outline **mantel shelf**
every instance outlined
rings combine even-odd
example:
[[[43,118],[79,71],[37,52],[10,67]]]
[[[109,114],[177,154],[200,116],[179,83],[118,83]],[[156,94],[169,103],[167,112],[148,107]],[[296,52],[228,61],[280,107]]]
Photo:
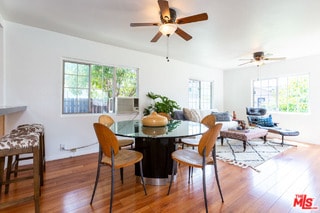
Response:
[[[3,115],[9,114],[17,112],[25,111],[27,107],[28,106],[0,106],[0,116]]]

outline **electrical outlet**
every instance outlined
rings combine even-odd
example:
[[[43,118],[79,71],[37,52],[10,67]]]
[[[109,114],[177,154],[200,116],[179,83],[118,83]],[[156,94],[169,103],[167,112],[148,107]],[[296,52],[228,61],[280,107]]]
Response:
[[[65,145],[64,144],[60,144],[60,151],[64,151],[65,149]]]

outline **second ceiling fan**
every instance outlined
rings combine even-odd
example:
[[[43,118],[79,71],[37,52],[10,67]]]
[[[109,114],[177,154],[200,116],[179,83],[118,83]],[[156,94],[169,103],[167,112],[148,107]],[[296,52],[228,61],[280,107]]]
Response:
[[[260,52],[254,52],[253,54],[253,58],[251,59],[239,59],[242,60],[248,60],[247,62],[240,64],[239,65],[239,66],[255,62],[258,65],[256,66],[260,66],[265,62],[263,61],[270,60],[282,60],[286,59],[285,57],[271,58],[267,56],[269,56],[272,54],[267,54],[265,55],[263,51],[258,51]]]
[[[130,25],[131,27],[150,26],[160,26],[158,33],[152,38],[151,42],[157,42],[162,35],[170,36],[171,34],[175,33],[187,41],[189,40],[193,37],[187,33],[177,26],[183,24],[184,24],[201,21],[208,20],[208,16],[207,13],[203,13],[186,17],[176,19],[176,12],[174,9],[170,8],[169,7],[168,1],[162,0],[158,0],[158,4],[160,9],[160,19],[161,23],[131,23]]]

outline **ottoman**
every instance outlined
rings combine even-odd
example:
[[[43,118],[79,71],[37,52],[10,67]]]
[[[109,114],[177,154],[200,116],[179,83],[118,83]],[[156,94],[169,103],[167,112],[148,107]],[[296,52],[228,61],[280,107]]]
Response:
[[[223,142],[224,138],[236,139],[237,140],[243,141],[244,152],[246,149],[246,145],[248,141],[257,138],[263,138],[264,142],[266,142],[266,136],[269,130],[257,128],[252,128],[254,129],[238,130],[230,130],[220,131],[221,145],[223,145]]]
[[[284,136],[297,136],[299,135],[299,131],[286,129],[281,128],[277,127],[270,128],[266,127],[259,127],[265,129],[272,133],[276,134],[280,134],[282,138],[281,146],[282,145],[283,147],[284,143]],[[292,144],[288,144],[286,145],[290,145]]]

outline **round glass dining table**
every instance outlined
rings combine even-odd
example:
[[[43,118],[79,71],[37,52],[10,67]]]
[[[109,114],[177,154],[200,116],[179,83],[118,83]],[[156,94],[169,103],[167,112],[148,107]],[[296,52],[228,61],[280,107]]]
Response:
[[[173,163],[171,156],[171,153],[176,150],[178,141],[179,143],[179,138],[201,135],[209,129],[205,125],[196,122],[179,120],[171,120],[166,126],[158,127],[151,127],[143,126],[141,120],[127,120],[116,122],[109,128],[114,132],[114,134],[118,136],[135,138],[135,150],[141,152],[143,155],[143,174],[146,184],[155,185],[166,185],[171,174]],[[139,164],[135,164],[135,175],[140,177],[140,171]]]

